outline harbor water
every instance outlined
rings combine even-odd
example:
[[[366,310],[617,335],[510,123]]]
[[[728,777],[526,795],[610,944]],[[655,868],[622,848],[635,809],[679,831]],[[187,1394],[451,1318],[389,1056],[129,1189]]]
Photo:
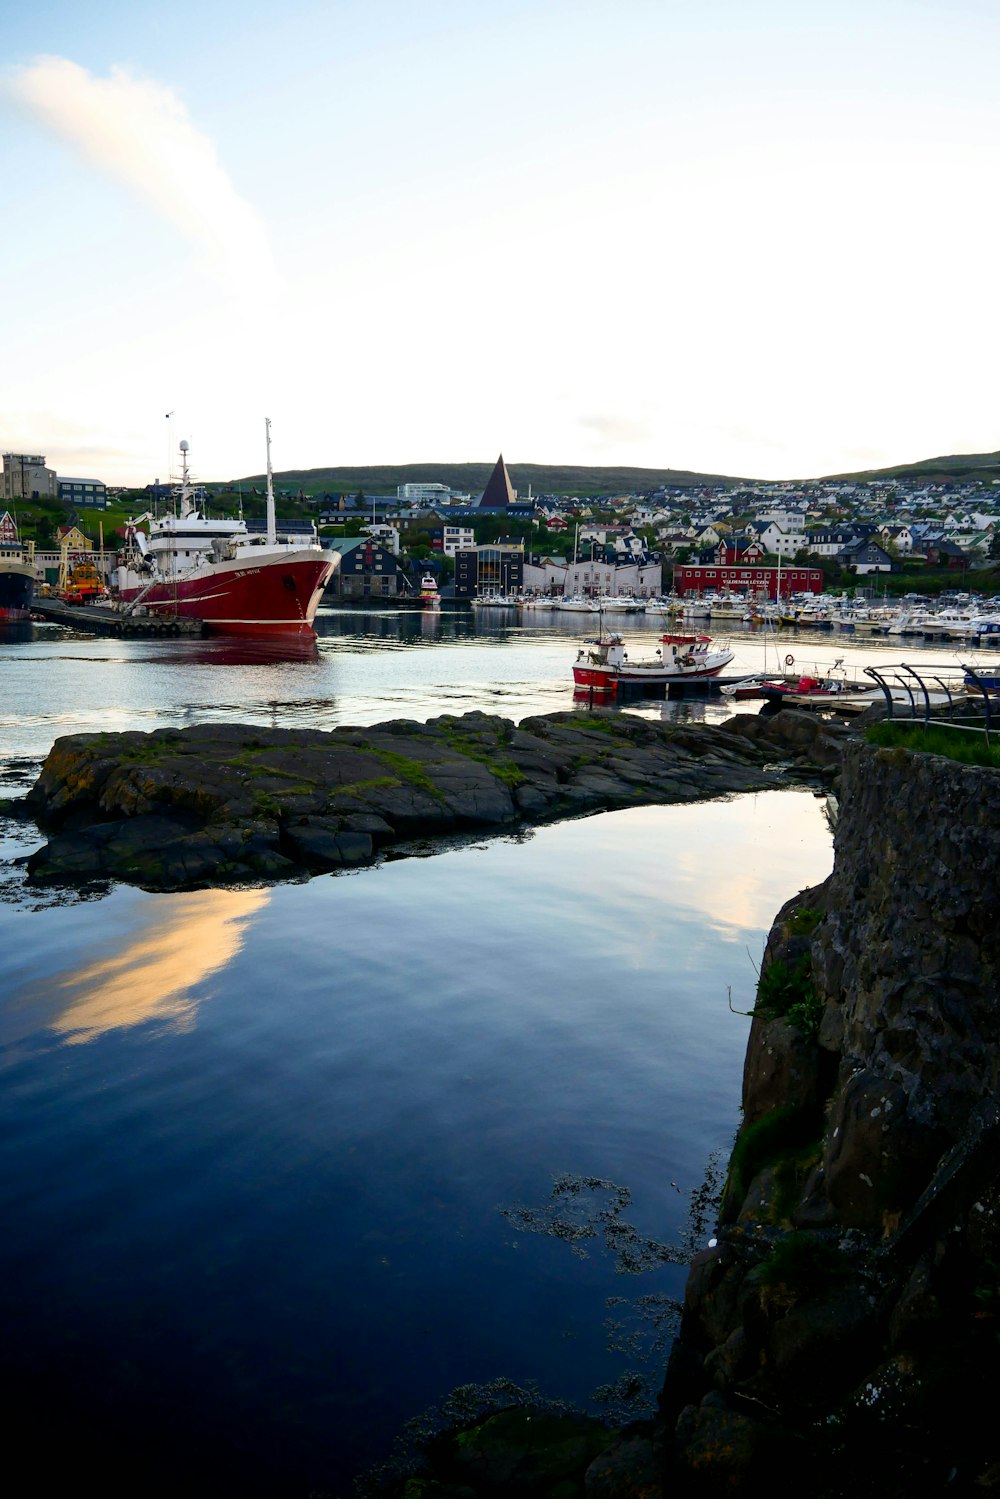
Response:
[[[349,1494],[353,1477],[389,1455],[396,1433],[459,1386],[506,1379],[593,1411],[618,1410],[617,1393],[629,1385],[637,1415],[656,1398],[684,1279],[684,1252],[712,1231],[706,1205],[736,1128],[749,1010],[765,935],[781,903],[828,874],[833,854],[822,802],[803,790],[585,817],[520,834],[417,846],[368,870],[269,887],[154,894],[124,887],[48,892],[27,888],[19,859],[39,842],[30,827],[4,820],[0,949],[2,1391],[15,1441],[31,1454],[38,1486],[92,1472],[109,1493]],[[289,661],[262,647],[223,641],[111,641],[38,626],[0,639],[0,776],[6,796],[23,794],[59,734],[220,720],[322,727],[481,709],[513,718],[573,708],[570,669],[580,622],[321,611],[317,648]],[[630,712],[721,720],[731,708],[706,700],[640,702]],[[873,650],[817,638],[782,651],[818,663]],[[649,655],[662,625],[627,620],[623,632]],[[766,643],[749,635],[738,642],[739,665],[759,669]]]

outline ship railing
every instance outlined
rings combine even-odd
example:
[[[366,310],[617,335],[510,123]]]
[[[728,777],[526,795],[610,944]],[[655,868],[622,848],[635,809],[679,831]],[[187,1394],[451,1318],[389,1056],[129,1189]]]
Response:
[[[961,680],[956,680],[956,668],[953,663],[945,665],[900,663],[893,666],[865,667],[864,671],[882,691],[885,698],[887,719],[920,720],[925,727],[933,720],[945,720],[951,728],[983,735],[989,746],[994,700],[991,684],[973,666],[960,664]]]

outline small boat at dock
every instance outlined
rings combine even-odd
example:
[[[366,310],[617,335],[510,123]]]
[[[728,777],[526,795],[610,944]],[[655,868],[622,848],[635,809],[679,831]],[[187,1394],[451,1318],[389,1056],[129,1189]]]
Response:
[[[661,643],[652,659],[630,661],[621,634],[608,632],[593,640],[585,641],[579,650],[573,668],[574,683],[577,689],[589,689],[609,697],[618,696],[621,688],[703,683],[712,682],[735,657],[732,650],[714,645],[711,637],[704,634],[666,634],[660,637]]]
[[[866,702],[874,699],[879,690],[877,684],[869,678],[849,677],[842,659],[837,659],[832,667],[825,670],[817,669],[813,672],[804,671],[797,677],[787,677],[782,680],[762,683],[758,694],[767,703],[782,706],[836,706],[848,700]]]
[[[419,599],[422,606],[431,608],[439,606],[441,602],[441,597],[434,574],[426,571],[421,580]]]

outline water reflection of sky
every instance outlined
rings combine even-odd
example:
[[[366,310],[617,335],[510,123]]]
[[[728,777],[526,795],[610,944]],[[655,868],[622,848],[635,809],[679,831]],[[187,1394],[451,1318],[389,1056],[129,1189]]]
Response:
[[[160,1413],[144,1438],[161,1471],[196,1492],[182,1453],[193,1422],[244,1454],[240,1493],[348,1492],[351,1472],[380,1456],[401,1423],[459,1384],[504,1374],[585,1404],[625,1367],[605,1334],[607,1296],[679,1295],[684,1271],[669,1265],[623,1282],[598,1244],[580,1261],[560,1241],[523,1233],[496,1210],[510,1204],[542,1205],[562,1172],[607,1178],[631,1189],[629,1219],[641,1235],[674,1241],[711,1151],[725,1151],[736,1124],[747,1020],[727,1007],[748,994],[767,927],[785,898],[829,871],[831,841],[815,797],[791,791],[586,817],[515,836],[458,843],[440,854],[269,889],[162,896],[117,888],[98,901],[43,908],[0,904],[0,1212],[0,1303],[8,1365],[45,1367],[46,1381],[124,1451],[150,1412]]]
[[[247,920],[267,903],[268,891],[203,890],[189,893],[162,895],[152,902],[151,924],[136,927],[109,953],[49,981],[48,998],[64,1006],[50,1023],[53,1031],[71,1044],[88,1042],[109,1031],[155,1022],[180,1029],[193,1024],[197,1009],[196,991],[209,977],[227,967],[243,944]]]
[[[748,1021],[728,1008],[749,999],[766,931],[785,899],[828,873],[832,850],[820,803],[806,791],[786,791],[580,818],[519,835],[456,842],[444,852],[275,888],[159,895],[118,887],[83,898],[26,891],[21,870],[8,863],[0,893],[0,1204],[0,1303],[8,1369],[34,1368],[103,1440],[105,1459],[130,1448],[135,1429],[177,1490],[198,1490],[182,1454],[196,1424],[225,1452],[241,1452],[240,1493],[348,1492],[352,1471],[384,1453],[390,1433],[456,1385],[505,1373],[582,1403],[623,1368],[604,1331],[608,1295],[679,1294],[684,1271],[671,1265],[624,1285],[598,1247],[580,1262],[558,1241],[517,1231],[497,1206],[544,1203],[559,1173],[589,1174],[628,1185],[638,1232],[674,1240],[712,1151],[725,1152],[735,1128]],[[9,785],[20,791],[57,732],[227,719],[320,726],[479,708],[514,716],[567,707],[574,631],[478,636],[439,620],[440,639],[390,618],[396,641],[362,627],[320,639],[316,659],[277,663],[154,644],[37,638],[4,657],[3,739]],[[0,849],[9,860],[34,846],[30,828],[8,825]]]

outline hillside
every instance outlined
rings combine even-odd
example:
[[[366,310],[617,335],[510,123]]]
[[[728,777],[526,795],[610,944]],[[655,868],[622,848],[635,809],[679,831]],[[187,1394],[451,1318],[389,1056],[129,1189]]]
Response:
[[[664,485],[687,487],[758,484],[768,481],[682,470],[631,467],[508,463],[508,472],[520,499],[532,494],[607,495],[617,493],[648,493]],[[394,494],[398,486],[408,482],[441,482],[478,500],[495,465],[488,462],[323,467],[300,470],[290,469],[274,474],[278,488],[301,490],[308,494]],[[866,482],[901,478],[937,480],[1000,479],[1000,452],[943,456],[884,468],[829,475],[799,482],[853,481]],[[228,481],[234,486],[264,488],[264,475],[258,474]]]
[[[1000,477],[1000,451],[991,453],[942,456],[923,460],[913,463],[847,474],[830,475],[829,479],[863,481],[896,478],[918,478],[925,477],[936,481],[970,479],[982,479],[988,481]]]
[[[277,487],[299,489],[311,494],[336,493],[395,494],[397,486],[410,482],[440,482],[479,499],[496,461],[477,463],[424,463],[284,470],[274,475]],[[533,494],[560,493],[577,495],[648,492],[662,485],[694,486],[744,483],[738,478],[665,469],[507,463],[508,471],[520,498],[527,497],[529,485]],[[229,482],[262,488],[265,481],[261,474]]]

